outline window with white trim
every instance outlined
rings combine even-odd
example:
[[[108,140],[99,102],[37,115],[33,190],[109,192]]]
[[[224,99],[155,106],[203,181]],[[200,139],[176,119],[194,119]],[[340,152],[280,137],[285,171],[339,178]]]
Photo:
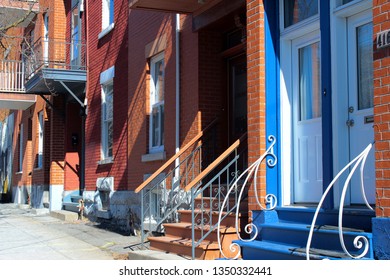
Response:
[[[150,115],[149,138],[149,152],[152,153],[163,152],[164,148],[164,54],[162,53],[152,58],[150,62]]]
[[[101,156],[102,160],[111,160],[113,155],[113,89],[114,67],[112,67],[107,70],[101,74],[100,78],[102,97],[102,119],[101,152]]]
[[[23,153],[24,147],[23,143],[24,133],[24,128],[23,124],[20,124],[19,127],[19,159],[18,170],[20,173],[23,169],[23,161],[24,151]]]
[[[114,0],[102,0],[102,30],[104,30],[111,27],[114,22]]]
[[[43,111],[40,111],[38,114],[38,142],[37,161],[37,168],[42,168],[43,164],[43,144],[44,126],[44,120]]]

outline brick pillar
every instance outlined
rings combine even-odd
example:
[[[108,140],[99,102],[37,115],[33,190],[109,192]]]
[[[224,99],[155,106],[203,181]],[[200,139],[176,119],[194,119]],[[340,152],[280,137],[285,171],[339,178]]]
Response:
[[[65,157],[65,117],[62,115],[64,111],[64,99],[59,96],[53,98],[54,109],[51,109],[51,117],[50,126],[51,130],[50,145],[50,210],[57,210],[61,209],[62,203],[62,195],[64,187],[64,179]]]
[[[247,88],[248,101],[248,165],[256,161],[265,150],[265,142],[266,138],[265,131],[265,63],[264,40],[264,10],[263,1],[259,0],[247,0],[247,79],[248,89]],[[259,195],[264,198],[265,192],[265,168],[263,165],[259,172],[260,176],[259,183],[260,188]],[[250,210],[260,209],[256,202],[253,189],[249,189],[249,194],[248,201]]]
[[[375,125],[376,173],[376,216],[373,220],[374,249],[377,259],[390,259],[390,104],[390,46],[378,49],[376,47],[376,35],[381,32],[390,29],[390,3],[387,1],[373,1],[373,32],[374,36],[373,40],[374,44],[374,111]]]

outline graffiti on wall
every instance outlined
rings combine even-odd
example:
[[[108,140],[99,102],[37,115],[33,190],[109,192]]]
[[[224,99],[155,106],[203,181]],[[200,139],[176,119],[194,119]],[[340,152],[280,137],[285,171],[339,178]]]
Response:
[[[14,126],[14,115],[12,114],[7,117],[0,123],[0,194],[8,194],[10,191],[10,186],[12,182],[12,157],[13,153],[12,152],[13,134]]]

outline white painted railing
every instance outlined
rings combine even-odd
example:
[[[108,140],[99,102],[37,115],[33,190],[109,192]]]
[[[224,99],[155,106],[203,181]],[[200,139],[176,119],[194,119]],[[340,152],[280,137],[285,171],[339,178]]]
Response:
[[[369,242],[367,238],[363,236],[359,236],[355,237],[354,242],[354,247],[358,249],[363,249],[363,252],[358,255],[352,255],[347,249],[345,245],[342,226],[343,222],[343,213],[344,203],[347,191],[350,184],[351,179],[360,164],[360,176],[361,192],[366,205],[370,210],[374,210],[368,202],[365,194],[365,190],[363,176],[366,159],[374,144],[374,142],[368,145],[363,151],[343,168],[335,177],[328,186],[320,200],[313,218],[306,247],[306,259],[310,261],[310,257],[309,253],[315,225],[319,212],[326,197],[336,182],[345,171],[351,169],[344,183],[340,200],[340,205],[338,219],[338,226],[340,243],[343,250],[345,254],[354,259],[359,259],[363,257],[367,254],[369,247]]]
[[[267,194],[265,197],[265,207],[258,197],[257,183],[259,168],[265,159],[267,166],[274,167],[277,163],[277,158],[274,152],[274,146],[276,143],[276,139],[272,134],[267,138],[270,143],[268,148],[260,157],[238,176],[232,184],[231,184],[223,202],[221,209],[225,208],[229,201],[230,194],[237,192],[239,193],[236,204],[233,208],[235,211],[235,227],[238,238],[242,241],[247,242],[255,240],[259,231],[255,224],[251,223],[247,224],[244,228],[245,232],[251,235],[251,238],[247,239],[243,239],[240,234],[239,220],[240,206],[243,199],[243,195],[246,188],[252,185],[248,182],[253,182],[253,189],[256,201],[260,208],[265,211],[273,210],[277,205],[277,199],[275,195],[271,194]],[[238,259],[241,254],[241,247],[235,243],[232,243],[229,248],[232,254],[236,254],[232,259]],[[217,234],[220,253],[224,258],[228,258],[222,250],[222,244],[220,235]],[[219,211],[218,228],[217,232],[219,233],[222,219],[222,211]]]
[[[24,65],[22,61],[4,60],[0,60],[0,92],[15,93],[24,93],[25,91],[24,85],[25,81],[25,76]]]

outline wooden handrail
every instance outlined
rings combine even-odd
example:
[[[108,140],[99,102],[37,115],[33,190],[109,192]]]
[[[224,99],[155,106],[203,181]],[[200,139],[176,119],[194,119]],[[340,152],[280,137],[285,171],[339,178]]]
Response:
[[[135,189],[135,193],[138,193],[144,188],[152,181],[162,172],[190,147],[203,136],[205,132],[211,128],[217,121],[217,119],[214,119],[208,126],[199,133],[188,143],[167,161],[156,171],[149,177],[139,186]]]
[[[206,176],[217,166],[226,158],[244,141],[247,136],[247,133],[246,133],[242,136],[236,141],[215,160],[204,170],[193,180],[192,179],[191,183],[184,188],[185,192],[190,190],[196,185]]]

